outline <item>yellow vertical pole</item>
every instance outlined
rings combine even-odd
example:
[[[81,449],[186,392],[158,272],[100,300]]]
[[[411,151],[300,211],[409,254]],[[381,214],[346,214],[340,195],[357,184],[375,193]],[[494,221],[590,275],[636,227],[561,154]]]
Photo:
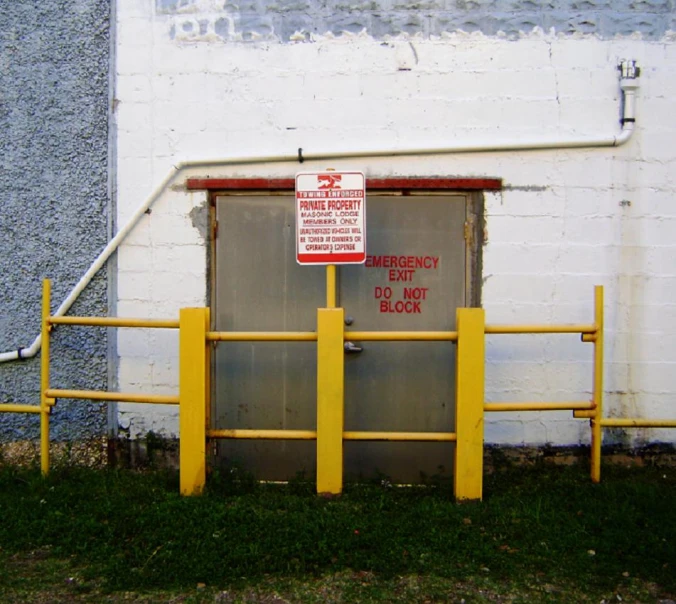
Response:
[[[205,335],[205,366],[206,370],[205,381],[205,429],[208,430],[211,426],[211,384],[212,356],[213,342],[206,342],[206,333]],[[210,314],[210,308],[206,307],[205,310],[206,332],[212,329]]]
[[[317,338],[317,493],[338,494],[342,493],[343,475],[344,388],[344,310],[340,308],[322,309],[318,309]]]
[[[41,321],[41,363],[40,396],[40,446],[41,468],[42,475],[45,476],[49,473],[50,465],[50,452],[49,448],[50,434],[50,413],[51,409],[47,399],[46,393],[49,388],[50,378],[50,326],[49,322],[51,302],[51,282],[48,278],[43,280],[43,291]]]
[[[207,346],[206,333],[208,329],[209,314],[207,308],[185,308],[180,311],[179,355],[180,353],[179,383],[180,491],[182,495],[200,495],[204,487],[206,476],[206,413],[208,380],[207,375]]]
[[[595,414],[591,421],[592,434],[591,439],[591,480],[596,483],[600,482],[601,468],[602,422],[603,412],[603,399],[604,341],[604,303],[603,286],[595,286],[595,318],[594,322],[596,329],[594,341],[594,392]]]
[[[457,326],[458,334],[456,360],[456,448],[455,458],[454,491],[456,500],[480,500],[482,496],[484,427],[485,326],[485,313],[483,309],[475,308],[458,308],[457,313]]]
[[[326,289],[327,293],[326,295],[327,299],[326,306],[330,309],[336,308],[337,302],[336,269],[336,265],[326,265]]]

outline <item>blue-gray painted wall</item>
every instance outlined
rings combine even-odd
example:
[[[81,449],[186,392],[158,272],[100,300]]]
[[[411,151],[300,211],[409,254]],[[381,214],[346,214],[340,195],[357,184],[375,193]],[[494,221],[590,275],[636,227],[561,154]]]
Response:
[[[637,32],[649,40],[660,39],[667,31],[676,29],[675,0],[366,0],[245,0],[230,3],[219,0],[156,0],[156,9],[159,14],[185,15],[186,19],[172,25],[172,35],[180,34],[198,37],[208,30],[225,40],[235,39],[240,40],[273,39],[288,41],[293,34],[297,41],[298,35],[358,33],[363,31],[377,38],[404,33],[411,35],[438,36],[448,32],[465,31],[496,35],[500,32],[508,38],[515,38],[538,27],[546,31],[553,29],[560,34],[593,34],[603,38],[630,35]]]
[[[0,5],[0,352],[29,346],[39,332],[42,278],[53,279],[53,311],[76,283],[107,241],[109,208],[108,181],[108,121],[110,0],[1,0]],[[52,381],[54,387],[107,388],[107,334],[86,328],[63,328],[54,331]],[[106,433],[106,410],[87,402],[59,402],[52,415],[52,437],[57,440],[81,439]],[[0,402],[38,403],[40,356],[28,361],[0,364]],[[105,315],[107,311],[107,280],[105,270],[97,276],[73,308],[72,314]],[[38,436],[38,417],[34,415],[0,413],[0,440],[21,440]]]

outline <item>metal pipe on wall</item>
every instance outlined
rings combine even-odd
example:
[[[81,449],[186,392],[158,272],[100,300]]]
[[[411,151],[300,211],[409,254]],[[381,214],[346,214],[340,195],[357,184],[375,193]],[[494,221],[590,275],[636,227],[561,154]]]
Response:
[[[620,63],[620,88],[622,92],[622,127],[620,133],[613,135],[576,138],[516,140],[497,143],[492,141],[480,142],[459,142],[455,144],[424,147],[358,149],[342,150],[308,153],[301,149],[291,154],[268,155],[187,161],[176,164],[165,178],[131,216],[104,248],[52,316],[57,317],[65,315],[83,290],[133,229],[141,218],[172,183],[180,173],[187,170],[242,165],[356,158],[440,155],[448,154],[591,148],[617,147],[626,143],[633,135],[635,124],[635,99],[639,84],[640,69],[632,59]],[[0,353],[0,363],[33,357],[40,350],[42,336],[38,335],[29,347]]]

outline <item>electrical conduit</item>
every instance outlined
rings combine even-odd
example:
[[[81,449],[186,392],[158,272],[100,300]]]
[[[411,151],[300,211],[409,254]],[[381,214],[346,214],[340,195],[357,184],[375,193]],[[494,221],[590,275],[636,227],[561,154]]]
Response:
[[[297,153],[290,154],[225,158],[182,162],[174,166],[170,172],[109,242],[58,308],[53,315],[57,317],[65,315],[83,290],[133,229],[140,219],[182,171],[190,169],[208,168],[247,164],[251,165],[269,163],[375,157],[420,156],[424,155],[561,149],[615,147],[625,144],[633,135],[635,123],[635,101],[640,71],[635,61],[623,61],[620,65],[620,86],[622,93],[622,129],[617,135],[553,140],[541,139],[495,142],[474,142],[460,143],[450,146],[437,146],[418,148],[373,149],[330,151],[306,154],[300,148]],[[29,347],[8,352],[0,353],[0,363],[34,357],[40,349],[41,339],[39,334]]]

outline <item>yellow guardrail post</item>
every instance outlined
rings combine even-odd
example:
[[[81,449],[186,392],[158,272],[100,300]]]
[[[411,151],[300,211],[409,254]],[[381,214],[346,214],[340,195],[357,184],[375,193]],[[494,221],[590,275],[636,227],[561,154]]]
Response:
[[[342,490],[343,476],[344,385],[344,310],[340,308],[319,308],[318,312],[317,333],[317,493],[340,494]]]
[[[205,321],[206,327],[204,352],[205,350],[205,408],[204,426],[205,428],[205,462],[207,454],[209,441],[207,433],[212,427],[211,418],[211,393],[212,383],[211,379],[212,365],[212,352],[214,344],[206,339],[206,335],[212,327],[211,322],[211,310],[207,307],[205,310]],[[205,480],[207,469],[205,463]]]
[[[49,389],[50,375],[50,326],[49,322],[51,301],[51,283],[50,279],[43,279],[43,291],[41,325],[41,360],[40,421],[40,445],[41,471],[44,477],[49,473],[50,465],[50,452],[49,448],[50,434],[50,417],[51,407],[48,400],[47,391]]]
[[[603,409],[603,390],[604,346],[604,303],[603,286],[595,286],[595,317],[594,322],[596,329],[594,341],[594,382],[593,389],[595,409],[595,415],[591,419],[591,480],[596,483],[600,482],[601,466],[602,427]]]
[[[208,380],[207,347],[206,333],[209,328],[209,308],[185,308],[180,310],[180,325],[179,344],[180,358],[179,381],[180,491],[182,495],[201,495],[206,479],[206,413]]]
[[[484,423],[485,327],[485,310],[477,308],[458,308],[457,313],[457,325],[458,333],[456,363],[456,442],[454,484],[455,500],[478,500],[482,499]]]

